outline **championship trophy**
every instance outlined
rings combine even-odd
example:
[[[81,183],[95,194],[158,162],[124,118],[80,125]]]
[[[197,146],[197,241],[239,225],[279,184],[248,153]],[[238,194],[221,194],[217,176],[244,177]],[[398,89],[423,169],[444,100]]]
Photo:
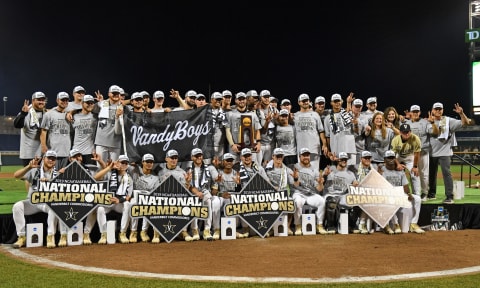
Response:
[[[432,227],[431,225],[432,230],[436,231],[441,230],[445,230],[445,231],[449,230],[449,223],[450,225],[449,217],[449,213],[447,209],[446,208],[445,210],[443,206],[438,206],[436,210],[435,208],[433,212],[431,215]]]
[[[250,115],[242,115],[241,118],[241,123],[239,131],[239,143],[241,147],[241,149],[246,148],[254,148],[255,146],[255,133],[254,128],[252,124],[252,116]]]

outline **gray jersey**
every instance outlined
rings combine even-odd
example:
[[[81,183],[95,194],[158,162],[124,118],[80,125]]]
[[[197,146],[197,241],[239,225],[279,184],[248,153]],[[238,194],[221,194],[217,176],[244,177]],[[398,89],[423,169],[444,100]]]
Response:
[[[431,135],[430,139],[431,151],[431,157],[449,156],[453,156],[453,152],[452,147],[456,145],[455,135],[455,131],[462,127],[462,121],[457,119],[451,118],[444,115],[441,120],[435,120],[435,123],[439,129],[439,135],[435,136]],[[446,129],[447,123],[448,121],[448,129]]]
[[[84,155],[92,154],[92,151],[94,151],[94,146],[95,132],[97,125],[97,120],[92,113],[85,114],[81,113],[78,113],[73,116],[74,121],[72,125],[74,132],[73,149],[77,149]]]
[[[250,115],[252,118],[252,124],[255,130],[258,130],[262,128],[262,127],[257,116],[255,112],[244,112],[242,113],[235,109],[228,112],[227,115],[228,127],[229,125],[230,129],[234,143],[239,143],[239,137],[241,121],[241,116],[244,115]],[[251,139],[252,143],[255,139]]]
[[[342,152],[351,153],[356,153],[357,150],[355,146],[355,139],[353,131],[353,122],[348,123],[342,118],[342,114],[339,112],[334,114],[332,110],[332,114],[325,118],[324,122],[325,136],[330,139],[330,150],[338,155],[338,153]],[[352,114],[347,114],[350,116]]]
[[[293,171],[284,164],[282,164],[282,167],[278,168],[274,167],[269,163],[265,169],[267,175],[272,185],[279,191],[288,189],[289,185],[293,185],[294,181],[292,174],[293,174]]]
[[[112,148],[116,148],[120,149],[122,141],[122,135],[115,134],[115,126],[116,118],[115,116],[118,104],[110,104],[108,100],[104,100],[97,103],[95,109],[98,113],[98,121],[95,138],[95,145],[98,145]]]
[[[406,120],[406,123],[410,125],[411,129],[411,132],[416,135],[420,138],[421,144],[422,152],[428,152],[430,149],[430,134],[432,130],[432,124],[425,119],[421,118],[420,117],[419,121],[413,122],[410,119]]]
[[[32,115],[31,112],[28,112],[24,119],[23,127],[21,128],[20,139],[20,159],[32,159],[41,155],[40,134],[41,129],[40,128],[44,114],[44,111],[35,111],[35,116]],[[23,117],[22,111],[16,117]]]
[[[41,163],[41,167],[37,168],[34,168],[28,171],[22,178],[22,179],[28,181],[26,182],[30,183],[28,192],[27,197],[28,200],[30,200],[31,194],[35,191],[37,191],[40,179],[44,178],[50,180],[57,176],[55,170],[56,169],[53,169],[49,171],[44,171],[43,168],[43,164]]]
[[[307,195],[319,194],[316,188],[317,184],[318,186],[319,171],[315,169],[311,166],[312,167],[304,167],[297,163],[294,167],[298,170],[299,174],[299,176],[300,186],[297,187],[291,186],[294,187],[294,192],[298,192]]]
[[[330,184],[325,184],[327,191],[328,194],[345,194],[348,192],[348,188],[355,180],[356,182],[356,177],[354,173],[351,171],[346,169],[341,171],[339,170],[335,170],[329,174],[328,173],[327,180]]]
[[[138,166],[130,166],[129,168],[129,172],[132,176],[133,182],[133,189],[138,190],[142,190],[150,192],[154,191],[160,184],[160,179],[158,175],[152,174],[144,174],[142,168],[137,165]]]
[[[394,186],[404,186],[408,184],[408,180],[407,179],[404,171],[392,170],[387,169],[384,165],[384,167],[382,167],[382,175],[388,182]]]
[[[218,172],[222,177],[222,181],[218,183],[218,188],[219,192],[223,193],[224,192],[239,192],[237,188],[237,185],[235,181],[235,177],[237,177],[238,172],[234,170],[231,171],[231,173],[225,173],[225,172],[221,170]]]
[[[301,148],[308,148],[312,153],[316,154],[320,154],[321,145],[319,133],[324,131],[323,125],[320,117],[317,112],[311,111],[303,112],[299,111],[294,114],[294,122],[296,137],[297,147],[297,151],[299,154]]]
[[[386,128],[387,132],[385,138],[382,137],[382,134],[380,129],[375,130],[375,135],[366,136],[365,144],[366,146],[365,148],[372,153],[372,161],[379,162],[384,162],[384,155],[386,151],[390,149],[391,145],[391,142],[395,135],[392,129]]]
[[[186,176],[186,172],[178,166],[173,169],[164,168],[159,172],[160,182],[161,183],[164,181],[171,175],[181,184],[185,186],[186,180],[185,181]]]
[[[268,145],[272,144],[273,138],[274,137],[275,125],[273,119],[271,119],[269,123],[265,132],[266,133],[261,133],[261,144],[264,145]],[[268,113],[274,113],[273,109],[274,108],[270,106],[265,109],[259,109],[259,110],[263,116],[264,120],[263,124],[261,118],[260,121],[263,127],[264,125],[266,120],[265,119],[265,115],[268,115]]]
[[[213,142],[214,146],[224,146],[226,137],[225,132],[225,128],[228,124],[226,113],[221,108],[219,109],[212,109],[212,125],[214,132],[213,138]],[[224,156],[222,155],[217,155],[220,156]]]
[[[48,131],[47,138],[47,146],[52,150],[56,151],[58,157],[69,157],[69,152],[71,148],[70,125],[65,118],[65,112],[60,112],[56,109],[52,109],[45,113],[42,121],[41,128]]]
[[[82,107],[82,103],[76,103],[72,101],[70,103],[69,101],[67,108],[66,107],[65,112],[68,112],[74,110],[80,110],[84,107]]]
[[[283,155],[287,156],[296,155],[297,153],[297,148],[295,136],[295,129],[293,125],[281,126],[277,125],[276,127],[275,138],[275,148],[282,148],[285,154]]]

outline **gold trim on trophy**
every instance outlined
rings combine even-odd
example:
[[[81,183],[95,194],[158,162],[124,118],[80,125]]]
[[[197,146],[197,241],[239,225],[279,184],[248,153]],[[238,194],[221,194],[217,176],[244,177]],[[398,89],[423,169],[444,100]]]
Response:
[[[241,145],[241,149],[246,148],[254,148],[255,146],[255,135],[254,126],[252,122],[252,116],[250,115],[241,115],[241,123],[239,131],[239,138],[238,136],[240,147]]]

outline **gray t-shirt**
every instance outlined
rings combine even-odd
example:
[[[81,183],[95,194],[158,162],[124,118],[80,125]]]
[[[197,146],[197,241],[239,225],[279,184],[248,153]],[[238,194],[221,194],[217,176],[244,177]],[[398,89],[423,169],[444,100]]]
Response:
[[[407,179],[404,171],[392,170],[388,170],[385,166],[383,167],[382,168],[382,175],[388,182],[394,186],[403,186],[408,184],[408,180]]]
[[[122,135],[115,134],[115,124],[116,118],[115,116],[118,104],[110,104],[109,100],[104,100],[97,103],[95,110],[98,114],[98,122],[95,139],[95,145],[106,146],[104,147],[116,148],[120,149],[122,141]]]
[[[42,122],[45,113],[42,111],[35,111],[36,116],[33,118],[30,112],[25,116],[23,128],[21,129],[20,136],[20,159],[32,159],[41,155],[40,136],[40,126]],[[21,118],[21,112],[16,116]],[[35,122],[34,118],[38,120],[38,125]]]
[[[229,125],[230,129],[234,143],[239,143],[239,135],[241,123],[241,116],[244,115],[250,115],[252,118],[252,124],[255,130],[258,130],[262,128],[262,127],[257,116],[255,112],[246,112],[242,113],[235,109],[228,112],[227,115],[228,127]],[[254,139],[250,139],[250,141],[254,142],[256,140]]]
[[[413,122],[409,119],[405,122],[410,125],[411,129],[411,132],[419,137],[421,142],[422,152],[428,152],[430,149],[430,134],[432,131],[432,124],[431,124],[426,120],[420,117],[419,121]]]
[[[73,116],[74,122],[71,124],[74,130],[74,134],[73,149],[77,149],[84,155],[92,154],[92,152],[94,149],[94,144],[95,132],[97,125],[97,120],[92,113],[84,114],[78,113]]]
[[[276,127],[275,138],[275,148],[282,148],[285,154],[284,155],[286,156],[297,155],[297,147],[295,137],[295,129],[293,125],[281,126],[277,125]]]
[[[65,112],[60,112],[56,109],[52,109],[45,113],[42,121],[41,128],[48,131],[47,138],[47,145],[49,149],[56,151],[58,157],[68,157],[71,146],[70,129],[70,125],[65,118]]]
[[[294,187],[294,193],[296,192],[308,195],[318,194],[316,187],[318,185],[319,171],[313,168],[312,166],[308,167],[304,167],[297,163],[294,167],[298,170],[299,174],[299,176],[300,186],[297,187],[293,186],[290,187]]]
[[[433,157],[448,156],[452,156],[453,152],[452,147],[456,145],[455,135],[455,131],[462,127],[462,121],[457,119],[451,118],[443,115],[442,120],[435,120],[435,123],[439,129],[439,135],[435,136],[430,134],[431,156]],[[446,128],[447,123],[444,117],[448,118],[448,132]]]
[[[294,114],[294,123],[296,135],[297,149],[298,154],[301,148],[308,148],[310,152],[316,154],[320,154],[321,144],[319,133],[325,131],[320,117],[316,111],[312,111],[303,112],[299,111]]]
[[[375,135],[371,135],[367,136],[365,140],[366,146],[365,148],[372,153],[372,161],[379,162],[384,162],[384,155],[386,151],[390,149],[391,145],[391,142],[395,135],[392,129],[386,127],[386,136],[384,139],[380,129],[375,130]]]

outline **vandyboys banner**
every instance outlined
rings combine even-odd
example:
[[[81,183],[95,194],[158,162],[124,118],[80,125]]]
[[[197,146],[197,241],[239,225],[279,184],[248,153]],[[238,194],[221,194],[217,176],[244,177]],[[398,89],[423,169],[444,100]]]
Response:
[[[136,162],[141,161],[142,156],[147,153],[154,155],[156,162],[164,162],[166,152],[171,149],[177,150],[179,154],[179,161],[191,160],[190,153],[193,148],[202,148],[205,159],[213,157],[213,142],[212,115],[210,105],[205,106],[197,109],[177,111],[166,113],[136,113],[132,112],[124,116],[125,133],[128,156],[130,160]]]

